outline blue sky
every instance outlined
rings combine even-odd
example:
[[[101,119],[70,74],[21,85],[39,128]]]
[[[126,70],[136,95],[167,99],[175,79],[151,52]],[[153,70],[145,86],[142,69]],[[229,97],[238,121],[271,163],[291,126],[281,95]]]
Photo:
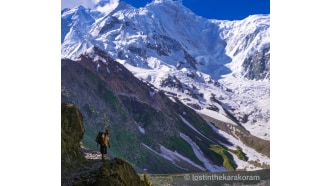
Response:
[[[250,15],[255,14],[270,14],[270,0],[182,0],[183,5],[192,10],[196,14],[203,17],[210,19],[229,20],[237,20],[243,19]],[[144,6],[152,0],[123,0],[126,2],[136,7]]]
[[[250,15],[255,14],[270,14],[270,0],[182,0],[183,5],[192,10],[196,14],[203,17],[210,19],[227,20],[240,20],[245,18]],[[61,9],[66,7],[71,8],[78,5],[82,5],[86,7],[90,7],[94,5],[101,0],[61,0]],[[148,3],[152,2],[152,0],[121,0],[119,1],[124,1],[138,8],[144,6]],[[110,4],[116,4],[119,0],[109,0]],[[107,1],[103,0],[101,1]]]

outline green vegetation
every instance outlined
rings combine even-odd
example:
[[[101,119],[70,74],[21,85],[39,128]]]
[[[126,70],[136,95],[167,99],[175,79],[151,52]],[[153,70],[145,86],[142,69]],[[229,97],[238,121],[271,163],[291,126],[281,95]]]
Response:
[[[128,119],[128,117],[125,111],[124,111],[122,107],[119,107],[117,110],[119,114],[122,121],[126,122]]]
[[[193,161],[199,165],[203,166],[203,163],[198,159],[193,151],[193,150],[189,144],[184,140],[180,137],[174,136],[170,139],[170,143],[168,147],[170,149],[172,149],[177,151],[182,155],[188,158]]]
[[[117,100],[114,94],[109,90],[108,89],[104,82],[100,81],[98,83],[98,88],[97,86],[98,92],[99,95],[104,97],[104,99],[108,105],[109,104],[113,105],[115,104]]]
[[[116,98],[114,94],[110,91],[106,90],[105,93],[105,100],[106,102],[111,104],[115,104],[116,100]]]
[[[233,161],[233,156],[224,148],[218,145],[211,145],[211,148],[210,149],[215,152],[222,156],[223,160],[223,165],[226,169],[234,171],[232,170],[235,170],[237,168],[237,164],[236,166],[234,159]]]
[[[137,116],[137,122],[142,123],[143,123],[147,124],[152,123],[152,119],[153,119],[152,113],[146,111],[146,112],[139,113]]]
[[[240,159],[244,161],[248,161],[248,157],[246,155],[242,150],[241,147],[237,146],[237,150],[228,150],[230,151],[235,154],[236,154],[236,156]]]

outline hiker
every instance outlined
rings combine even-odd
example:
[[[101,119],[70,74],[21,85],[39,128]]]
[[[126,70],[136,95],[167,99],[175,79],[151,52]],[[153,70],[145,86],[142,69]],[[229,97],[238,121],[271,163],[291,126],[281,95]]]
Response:
[[[102,161],[106,160],[105,159],[105,154],[107,154],[107,147],[111,148],[110,147],[109,132],[109,131],[110,130],[106,129],[102,136],[102,143],[100,145],[100,151],[102,155]]]

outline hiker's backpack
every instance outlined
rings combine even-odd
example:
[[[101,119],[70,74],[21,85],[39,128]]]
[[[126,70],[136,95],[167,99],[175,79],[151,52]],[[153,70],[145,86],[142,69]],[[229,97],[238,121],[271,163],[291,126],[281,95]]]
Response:
[[[102,132],[98,132],[98,134],[95,140],[98,144],[102,145],[104,142],[103,143],[104,135],[106,135]]]

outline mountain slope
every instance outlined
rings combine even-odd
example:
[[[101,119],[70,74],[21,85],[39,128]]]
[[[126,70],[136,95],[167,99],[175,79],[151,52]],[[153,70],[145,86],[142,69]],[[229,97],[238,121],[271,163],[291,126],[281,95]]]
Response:
[[[62,91],[62,101],[75,104],[80,108],[85,120],[86,131],[83,142],[88,148],[96,148],[95,138],[96,132],[110,127],[111,150],[116,156],[123,157],[136,166],[140,170],[145,169],[153,173],[169,173],[205,171],[222,171],[235,169],[239,166],[234,159],[240,150],[236,151],[236,146],[225,137],[214,130],[214,126],[209,124],[192,109],[184,105],[175,97],[169,97],[162,91],[149,84],[139,80],[121,64],[111,59],[99,49],[94,47],[88,50],[75,61],[67,59],[62,59],[62,79],[61,83]],[[214,145],[222,149],[225,154],[219,153],[213,149]],[[251,169],[258,169],[258,167],[246,162],[246,167],[255,167]],[[241,153],[245,153],[245,146],[241,146],[243,149]],[[263,159],[263,155],[259,154],[259,160]],[[225,163],[227,158],[231,162]],[[228,151],[235,153],[229,155]]]

